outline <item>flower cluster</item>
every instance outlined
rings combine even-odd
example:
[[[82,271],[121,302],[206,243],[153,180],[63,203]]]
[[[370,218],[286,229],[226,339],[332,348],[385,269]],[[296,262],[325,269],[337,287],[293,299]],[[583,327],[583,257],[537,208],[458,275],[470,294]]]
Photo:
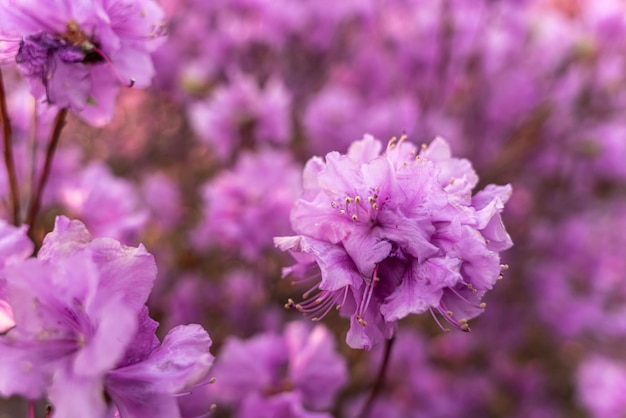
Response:
[[[37,257],[16,261],[33,247],[23,233],[4,227],[1,242],[12,242],[11,253],[5,255],[3,273],[4,306],[10,307],[9,318],[14,324],[0,339],[0,393],[4,396],[19,395],[35,400],[46,395],[53,405],[55,417],[103,417],[115,410],[123,417],[143,416],[164,417],[179,417],[175,395],[195,384],[205,377],[214,358],[208,351],[212,340],[199,325],[180,326],[172,329],[161,344],[155,334],[158,323],[150,318],[145,304],[156,276],[156,267],[153,257],[142,247],[127,247],[110,238],[92,238],[82,223],[59,216],[52,232],[47,235]]]
[[[34,95],[60,108],[71,108],[92,124],[103,125],[111,120],[115,97],[120,83],[132,86],[145,87],[149,85],[154,72],[150,54],[159,43],[159,39],[164,34],[163,11],[151,0],[132,1],[128,0],[73,2],[57,0],[44,3],[27,0],[11,0],[0,3],[0,37],[15,40],[5,53],[15,52],[15,59],[21,72],[30,83]]]
[[[54,409],[47,416],[192,417],[216,416],[388,417],[624,417],[626,410],[619,388],[625,378],[626,263],[623,255],[626,203],[626,2],[622,0],[430,0],[341,0],[4,0],[0,2],[0,136],[4,159],[0,173],[0,219],[0,246],[0,415],[42,418],[46,402]],[[204,329],[186,322],[205,325],[218,351],[214,383],[206,386],[210,341]],[[290,282],[278,280],[290,252],[297,261],[283,272],[303,286],[298,298]],[[403,140],[380,144],[400,132],[419,143],[443,136],[422,149]],[[299,312],[324,322],[324,328],[293,322]],[[469,319],[473,333],[441,333],[437,326],[469,330]],[[493,285],[508,264],[507,280]]]
[[[268,332],[244,341],[236,338],[231,338],[227,340],[220,353],[213,372],[216,378],[214,397],[236,408],[236,416],[243,418],[266,418],[278,416],[308,418],[330,418],[329,414],[321,412],[330,408],[337,393],[347,382],[347,372],[345,360],[335,351],[333,335],[322,324],[312,328],[302,322],[292,322],[286,325],[282,334]]]
[[[327,154],[325,161],[317,157],[308,161],[303,174],[304,191],[291,212],[292,228],[300,235],[275,238],[276,247],[294,252],[298,263],[284,272],[302,280],[309,280],[308,270],[315,265],[322,275],[315,287],[305,293],[307,300],[301,303],[289,302],[295,308],[319,319],[335,306],[352,319],[346,342],[352,347],[368,349],[385,338],[390,338],[399,319],[428,311],[441,314],[451,325],[463,330],[469,330],[468,320],[480,314],[485,305],[481,300],[485,292],[491,288],[502,273],[499,252],[510,247],[512,243],[500,219],[500,214],[511,193],[510,186],[489,186],[472,196],[478,177],[467,160],[452,158],[447,143],[440,137],[420,149],[402,139],[390,141],[385,152],[381,155],[382,144],[369,135],[352,144],[346,156],[335,152]]]
[[[300,169],[287,153],[265,149],[255,153],[246,153],[241,156],[235,168],[231,171],[225,171],[203,186],[202,193],[205,205],[202,222],[193,233],[193,239],[196,244],[202,247],[208,244],[217,244],[223,248],[235,251],[245,259],[253,261],[260,260],[270,244],[273,235],[289,233],[289,212],[300,191]]]

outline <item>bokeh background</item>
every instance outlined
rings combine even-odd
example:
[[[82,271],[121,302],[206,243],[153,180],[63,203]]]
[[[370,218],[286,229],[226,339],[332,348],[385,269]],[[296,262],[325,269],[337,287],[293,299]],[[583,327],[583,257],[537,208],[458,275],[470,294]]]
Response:
[[[449,141],[454,155],[470,159],[483,185],[511,183],[514,192],[502,215],[515,246],[503,254],[509,269],[487,297],[485,314],[471,322],[472,333],[442,332],[429,315],[402,320],[386,384],[371,417],[626,418],[626,2],[621,0],[160,0],[168,19],[168,40],[154,55],[157,74],[150,89],[121,91],[113,123],[98,130],[71,116],[46,193],[40,236],[50,229],[55,215],[63,213],[84,221],[94,235],[114,237],[132,246],[142,242],[156,258],[160,276],[150,301],[151,313],[161,321],[161,334],[179,323],[200,323],[210,332],[217,360],[228,336],[246,339],[267,331],[281,332],[286,321],[302,319],[299,313],[283,309],[288,297],[299,298],[303,291],[280,279],[281,269],[292,261],[273,247],[272,236],[291,234],[289,211],[300,192],[302,166],[312,156],[346,149],[368,132],[383,141],[405,134],[414,144],[429,143],[438,135]],[[21,181],[26,184],[35,176],[27,169],[48,135],[52,114],[34,103],[20,77],[6,73]],[[383,352],[354,351],[345,345],[346,320],[330,313],[323,321],[336,335],[336,346],[348,362],[350,377],[330,413],[350,417],[370,388]],[[179,399],[185,416],[197,416],[216,400],[211,386]],[[20,401],[11,399],[0,416],[18,416]],[[227,404],[218,403],[214,417],[236,416]],[[1,178],[0,187],[6,192],[6,177]]]

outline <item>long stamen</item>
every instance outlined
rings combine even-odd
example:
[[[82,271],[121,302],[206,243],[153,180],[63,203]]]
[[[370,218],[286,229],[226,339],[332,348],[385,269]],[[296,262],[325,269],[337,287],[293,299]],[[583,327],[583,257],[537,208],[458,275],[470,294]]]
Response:
[[[318,289],[319,285],[319,283],[316,283],[315,285],[303,293],[302,297],[303,299],[307,299],[310,295],[313,292]]]
[[[347,285],[344,289],[343,296],[341,304],[337,305],[337,309],[342,308],[340,307],[344,306],[345,302],[347,298],[348,292],[349,287]]]
[[[312,318],[312,321],[318,321],[325,317],[333,308],[336,305],[334,300],[331,300],[332,303],[328,303],[326,309],[321,313],[322,314]]]
[[[482,309],[484,307],[482,302],[480,305],[476,305],[475,303],[471,302],[468,300],[457,291],[453,288],[449,288],[455,295],[468,304],[473,307]]]
[[[359,311],[358,315],[362,317],[364,313],[367,309],[371,300],[375,283],[379,281],[377,274],[378,268],[378,264],[376,264],[372,275],[372,279],[367,283],[366,281],[366,291],[365,289],[364,299],[359,307]]]
[[[429,311],[434,320],[441,330],[445,332],[449,332],[450,330],[450,329],[443,326],[437,317],[432,308],[429,308]]]
[[[306,316],[314,316],[313,320],[317,321],[324,317],[336,304],[337,296],[336,292],[322,291],[314,298],[299,303],[295,303],[291,298],[285,305],[285,308],[294,308]]]

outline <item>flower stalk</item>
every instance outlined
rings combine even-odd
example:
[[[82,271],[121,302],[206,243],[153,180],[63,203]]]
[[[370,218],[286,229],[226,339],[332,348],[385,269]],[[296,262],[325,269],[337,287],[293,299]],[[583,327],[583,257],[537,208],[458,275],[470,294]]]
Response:
[[[47,150],[43,168],[40,174],[38,182],[32,193],[27,218],[27,225],[29,226],[28,235],[35,243],[34,231],[36,223],[36,219],[40,209],[43,191],[49,177],[55,152],[61,135],[62,130],[65,125],[68,109],[63,107],[56,115],[49,144]]]
[[[7,107],[6,94],[1,69],[0,72],[0,123],[2,127],[5,165],[7,170],[7,175],[10,191],[10,203],[12,210],[12,223],[17,226],[20,224],[20,206],[19,189],[17,180],[16,169],[13,155],[12,140],[12,132]]]
[[[374,403],[381,390],[383,389],[391,355],[392,348],[395,340],[395,335],[385,341],[385,349],[382,361],[376,379],[367,399],[356,418],[368,418]]]

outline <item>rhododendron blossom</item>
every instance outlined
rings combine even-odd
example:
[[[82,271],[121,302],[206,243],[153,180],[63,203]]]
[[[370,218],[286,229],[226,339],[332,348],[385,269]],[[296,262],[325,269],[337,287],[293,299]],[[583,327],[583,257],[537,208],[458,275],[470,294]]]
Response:
[[[499,252],[513,245],[500,219],[500,214],[511,193],[510,186],[489,186],[472,197],[478,178],[468,160],[452,158],[447,143],[439,137],[420,150],[402,138],[398,141],[392,139],[382,156],[380,142],[368,135],[352,144],[346,156],[333,151],[323,159],[316,157],[309,160],[304,171],[304,191],[291,212],[292,228],[300,235],[274,238],[278,248],[292,252],[299,263],[283,271],[301,280],[310,280],[309,268],[317,266],[321,274],[318,284],[304,294],[306,300],[298,304],[290,300],[289,305],[319,320],[336,305],[352,322],[346,340],[351,347],[370,349],[375,343],[392,336],[397,321],[409,314],[430,311],[438,322],[437,312],[458,329],[469,330],[468,320],[480,314],[485,306],[481,301],[483,294],[492,287],[501,273]]]
[[[55,416],[68,417],[105,417],[112,407],[104,395],[111,397],[122,417],[145,416],[171,418],[176,416],[178,409],[174,395],[195,384],[206,375],[213,359],[209,352],[212,340],[200,325],[177,326],[166,337],[162,346],[154,333],[158,323],[150,319],[145,305],[157,273],[154,258],[142,247],[127,247],[110,238],[92,238],[82,223],[58,216],[53,231],[47,235],[37,257],[13,262],[4,268],[3,274],[6,279],[6,301],[12,310],[14,325],[0,340],[0,395],[7,396],[18,394],[34,400],[46,395],[54,406]],[[20,248],[27,249],[18,233],[4,230],[4,241],[11,240]],[[7,255],[19,259],[20,254]]]
[[[268,417],[331,418],[326,412],[332,405],[338,391],[347,381],[346,362],[336,350],[333,336],[326,327],[320,324],[313,328],[302,322],[292,322],[286,325],[282,335],[271,332],[263,333],[245,341],[232,337],[227,339],[218,358],[214,371],[216,379],[215,395],[220,401],[235,406],[237,417],[244,418]]]
[[[158,39],[164,34],[163,11],[151,0],[75,0],[69,1],[53,0],[46,2],[27,0],[10,0],[0,3],[0,38],[14,40],[3,44],[0,54],[14,57],[22,74],[30,81],[32,94],[60,108],[71,108],[92,124],[101,125],[109,122],[112,115],[114,99],[120,84],[142,87],[148,86],[154,73],[150,53],[158,44]]]

